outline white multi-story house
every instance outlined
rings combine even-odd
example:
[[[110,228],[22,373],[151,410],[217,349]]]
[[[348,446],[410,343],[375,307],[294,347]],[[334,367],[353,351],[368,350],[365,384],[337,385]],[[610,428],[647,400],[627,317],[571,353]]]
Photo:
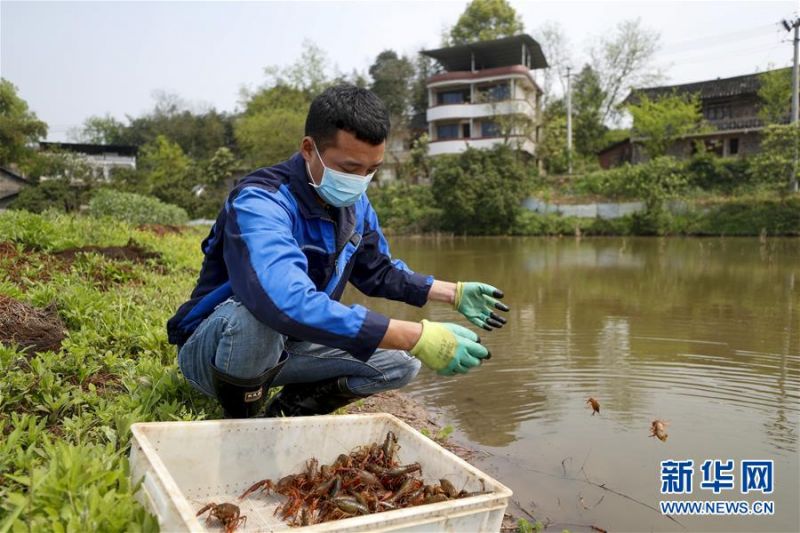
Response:
[[[39,142],[40,149],[45,151],[54,150],[75,154],[86,162],[93,170],[96,178],[109,181],[112,170],[119,168],[136,169],[137,147],[124,145],[107,145],[76,143]]]
[[[468,146],[476,148],[489,148],[498,143],[512,143],[534,157],[540,130],[542,91],[533,77],[532,70],[548,67],[539,43],[526,34],[421,52],[437,61],[442,70],[427,79],[428,97],[427,121],[430,140],[429,154],[433,156],[463,152]]]

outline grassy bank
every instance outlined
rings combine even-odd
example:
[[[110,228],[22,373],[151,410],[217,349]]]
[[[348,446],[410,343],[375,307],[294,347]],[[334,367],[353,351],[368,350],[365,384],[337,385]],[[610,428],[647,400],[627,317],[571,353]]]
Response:
[[[560,216],[556,214],[539,214],[531,212],[522,212],[513,234],[535,236],[576,235],[628,236],[635,235],[714,236],[800,236],[800,196],[787,199],[758,199],[750,198],[734,199],[686,200],[684,209],[670,211],[665,209],[628,215],[617,219],[581,218]]]
[[[109,220],[55,214],[42,216],[10,211],[0,213],[0,320],[1,326],[0,363],[0,529],[16,531],[156,531],[155,519],[133,500],[127,462],[131,423],[140,421],[200,419],[219,416],[216,405],[194,392],[177,372],[175,348],[167,343],[164,323],[192,289],[200,259],[199,243],[205,230],[186,229],[182,234],[157,228],[142,229]],[[56,254],[59,250],[90,246],[147,250],[121,261],[97,252]],[[37,338],[49,331],[67,330],[59,348],[32,353],[36,346],[24,350],[21,345]],[[52,304],[56,314],[41,313],[32,327],[21,327],[21,313],[9,314],[10,301],[31,305],[29,316]],[[7,345],[16,331],[15,348]]]

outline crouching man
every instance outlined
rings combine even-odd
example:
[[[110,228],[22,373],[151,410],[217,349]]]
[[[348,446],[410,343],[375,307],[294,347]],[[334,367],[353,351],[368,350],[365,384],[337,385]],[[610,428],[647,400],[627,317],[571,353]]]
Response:
[[[450,283],[413,272],[400,260],[392,258],[377,217],[364,191],[382,163],[389,126],[388,112],[380,99],[368,90],[345,84],[327,89],[311,103],[299,151],[288,160],[256,171],[241,180],[231,191],[210,232],[201,245],[204,258],[198,281],[191,295],[167,323],[169,341],[178,346],[178,362],[183,375],[198,390],[219,400],[226,417],[324,415],[355,400],[382,391],[403,387],[415,377],[422,363],[442,375],[466,373],[491,355],[474,332],[455,324],[424,321],[420,323],[391,319],[359,305],[345,306],[339,300],[348,281],[365,294],[422,306],[431,300],[452,305],[475,325],[487,330],[501,327],[506,321],[493,311],[509,309],[497,300],[503,292],[482,283]],[[284,386],[264,409],[267,388],[278,385]]]

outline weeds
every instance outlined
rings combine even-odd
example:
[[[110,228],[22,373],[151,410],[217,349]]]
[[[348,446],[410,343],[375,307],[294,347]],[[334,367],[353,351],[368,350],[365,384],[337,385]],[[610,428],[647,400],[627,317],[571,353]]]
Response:
[[[159,235],[119,222],[48,212],[38,215],[20,211],[0,212],[0,242],[7,242],[0,257],[0,296],[12,298],[41,310],[51,302],[68,332],[57,352],[52,349],[33,353],[17,345],[0,345],[0,531],[156,531],[157,523],[134,498],[137,487],[130,482],[127,459],[131,424],[138,421],[189,420],[219,417],[218,406],[190,388],[177,371],[175,347],[167,343],[165,323],[193,287],[201,259],[200,244],[206,230],[191,229]],[[53,253],[70,248],[124,246],[132,239],[143,248],[161,255],[157,265],[151,260],[135,262],[106,257],[96,253],[77,254],[67,265]]]

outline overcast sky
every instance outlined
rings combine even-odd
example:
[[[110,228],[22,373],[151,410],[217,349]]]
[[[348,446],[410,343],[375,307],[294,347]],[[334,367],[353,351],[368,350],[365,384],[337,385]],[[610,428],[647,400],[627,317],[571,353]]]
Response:
[[[365,73],[377,54],[388,48],[413,56],[420,49],[439,47],[442,30],[453,25],[468,3],[464,1],[320,2],[12,2],[0,0],[0,74],[15,84],[32,109],[49,125],[49,140],[66,140],[66,132],[89,116],[109,114],[123,121],[126,114],[136,116],[153,108],[153,91],[174,92],[198,107],[211,106],[224,111],[236,110],[241,87],[256,87],[264,81],[264,66],[291,64],[298,58],[305,38],[320,46],[339,70],[348,73],[355,69]],[[587,45],[625,19],[640,17],[643,25],[660,34],[662,47],[657,59],[671,84],[743,74],[766,69],[769,64],[788,67],[793,56],[790,35],[778,24],[781,19],[799,15],[797,1],[772,2],[549,2],[510,0],[521,16],[527,32],[537,38],[537,28],[549,20],[563,24],[576,56],[576,68],[580,67]]]

